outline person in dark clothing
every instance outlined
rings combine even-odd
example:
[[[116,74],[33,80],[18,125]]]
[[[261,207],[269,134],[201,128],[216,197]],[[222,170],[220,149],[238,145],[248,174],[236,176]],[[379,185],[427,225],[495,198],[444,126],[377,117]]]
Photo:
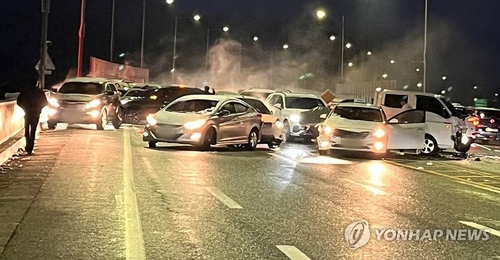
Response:
[[[20,94],[17,99],[17,105],[21,107],[24,111],[25,115],[25,131],[26,151],[29,156],[33,153],[36,131],[39,121],[40,114],[43,108],[48,105],[48,101],[44,92],[39,88],[35,86],[31,86],[22,90]]]

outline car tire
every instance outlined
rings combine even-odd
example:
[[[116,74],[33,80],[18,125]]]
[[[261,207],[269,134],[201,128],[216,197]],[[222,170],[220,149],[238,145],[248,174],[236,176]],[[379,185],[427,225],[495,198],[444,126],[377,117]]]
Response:
[[[140,121],[139,115],[140,115],[139,111],[135,109],[127,109],[123,114],[123,121],[127,123],[134,124],[138,124]]]
[[[422,155],[435,155],[439,152],[439,148],[436,140],[435,139],[435,138],[428,134],[426,134],[424,140],[424,148],[419,150],[419,153]]]
[[[201,145],[201,149],[204,150],[208,150],[210,149],[212,144],[215,144],[216,133],[214,129],[210,127],[206,132],[204,136],[203,137],[203,141]]]
[[[149,142],[148,143],[148,147],[151,148],[155,148],[157,146],[157,142],[151,141]]]
[[[329,151],[330,150],[318,150],[319,155],[323,155],[324,156],[328,155]]]
[[[48,129],[53,130],[56,128],[57,124],[58,123],[53,123],[49,121],[47,122],[48,128]]]
[[[245,145],[245,149],[251,151],[255,150],[257,146],[259,140],[258,139],[258,130],[255,128],[253,128],[250,132],[248,136],[248,141]]]
[[[96,123],[96,126],[97,130],[104,130],[104,129],[107,124],[107,113],[106,109],[103,109],[101,112],[99,119],[99,122]]]

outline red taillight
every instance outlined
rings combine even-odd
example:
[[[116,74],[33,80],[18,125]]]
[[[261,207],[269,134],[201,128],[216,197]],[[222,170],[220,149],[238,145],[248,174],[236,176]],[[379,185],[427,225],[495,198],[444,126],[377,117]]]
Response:
[[[476,117],[471,117],[467,119],[469,120],[467,121],[472,122],[473,125],[475,126],[479,125],[479,119]]]
[[[495,123],[495,121],[496,120],[492,119],[490,121],[491,124]]]
[[[262,118],[262,114],[259,113],[258,115],[257,113],[257,117]]]

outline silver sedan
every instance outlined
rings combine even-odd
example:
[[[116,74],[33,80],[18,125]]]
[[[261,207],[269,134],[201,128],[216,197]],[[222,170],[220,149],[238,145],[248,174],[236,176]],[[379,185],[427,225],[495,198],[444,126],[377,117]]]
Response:
[[[143,133],[143,141],[148,142],[149,147],[156,147],[157,142],[163,142],[189,144],[205,149],[217,144],[228,145],[242,145],[248,150],[254,150],[259,142],[261,126],[261,114],[248,104],[234,97],[214,95],[188,95],[178,99],[156,113],[152,114],[147,117],[147,124]]]

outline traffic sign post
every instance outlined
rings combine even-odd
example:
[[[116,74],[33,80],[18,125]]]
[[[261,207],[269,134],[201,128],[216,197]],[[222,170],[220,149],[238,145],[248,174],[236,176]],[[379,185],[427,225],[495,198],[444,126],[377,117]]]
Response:
[[[44,90],[45,87],[45,77],[47,69],[47,57],[50,61],[50,58],[47,53],[47,40],[48,22],[48,18],[50,10],[50,0],[42,0],[41,13],[42,11],[42,26],[41,47],[41,51],[40,49],[41,56],[39,64],[35,66],[39,73],[39,87]],[[53,65],[52,63],[52,67],[54,67]]]

